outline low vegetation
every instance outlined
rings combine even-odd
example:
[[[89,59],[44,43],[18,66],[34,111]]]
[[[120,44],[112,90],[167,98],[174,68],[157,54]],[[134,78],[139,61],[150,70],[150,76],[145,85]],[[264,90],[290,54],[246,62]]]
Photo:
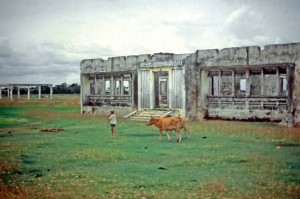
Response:
[[[158,131],[152,126],[146,126],[144,122],[138,122],[126,121],[119,117],[117,126],[118,138],[114,138],[111,134],[107,118],[91,115],[81,115],[78,95],[54,96],[53,100],[45,99],[10,101],[6,99],[0,100],[0,198],[246,198],[300,198],[300,133],[299,128],[287,128],[270,123],[258,123],[227,121],[215,121],[189,122],[191,137],[189,141],[184,135],[182,143],[177,143],[175,132],[170,143],[165,135],[158,141]]]

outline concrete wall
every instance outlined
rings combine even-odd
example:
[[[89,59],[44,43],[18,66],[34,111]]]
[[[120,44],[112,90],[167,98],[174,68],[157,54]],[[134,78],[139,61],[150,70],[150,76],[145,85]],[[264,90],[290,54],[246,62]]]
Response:
[[[89,76],[94,74],[98,72],[105,73],[109,74],[113,72],[132,71],[134,77],[134,81],[138,80],[136,76],[138,68],[156,70],[152,68],[164,68],[169,71],[170,67],[182,66],[182,60],[190,54],[159,53],[156,53],[150,56],[150,54],[112,57],[105,60],[100,58],[94,59],[88,59],[82,60],[80,64],[81,76],[81,113],[91,113],[95,114],[104,115],[112,109],[118,112],[122,116],[126,115],[134,110],[135,106],[137,106],[135,102],[139,101],[136,98],[138,94],[138,86],[136,82],[132,83],[134,84],[132,90],[134,92],[134,107],[116,107],[102,106],[100,107],[83,105],[88,103],[88,97],[91,93],[90,87],[90,83]],[[95,88],[99,87],[99,85],[95,85]]]
[[[84,97],[89,94],[89,81],[85,74],[99,72],[136,71],[140,68],[158,68],[183,66],[185,70],[185,83],[186,91],[185,95],[186,109],[186,115],[193,118],[198,119],[203,118],[206,113],[205,109],[207,104],[207,98],[209,87],[208,71],[213,68],[220,67],[224,69],[232,67],[239,68],[246,68],[250,65],[277,64],[282,63],[295,63],[295,69],[293,73],[292,99],[290,105],[292,107],[295,123],[300,125],[300,43],[292,43],[288,44],[268,45],[262,49],[257,46],[250,46],[219,49],[199,50],[191,54],[156,53],[152,55],[149,54],[113,57],[106,60],[100,58],[96,59],[90,59],[82,60],[80,64],[82,96]],[[259,77],[252,77],[251,82],[256,82],[256,86],[252,86],[252,92],[259,93]],[[243,117],[252,116],[255,112],[250,113],[244,110],[239,114]],[[88,112],[93,109],[89,107],[83,107],[82,110]],[[235,111],[228,110],[228,114],[235,114]],[[239,82],[235,80],[234,84],[238,86]],[[97,113],[102,111],[93,111]],[[137,92],[137,88],[133,89]],[[280,113],[273,113],[278,115]]]
[[[113,109],[118,117],[123,117],[134,111],[135,110],[131,107],[111,107],[107,106],[103,107],[91,106],[84,106],[82,109],[82,113],[85,114],[90,114],[106,116],[107,115],[109,117],[111,109],[112,111]]]
[[[289,44],[266,45],[263,50],[256,46],[233,48],[227,48],[219,50],[218,49],[204,50],[199,50],[187,57],[185,61],[186,70],[186,84],[190,86],[187,87],[187,115],[198,118],[202,118],[201,108],[207,103],[205,101],[207,93],[207,80],[204,81],[205,75],[200,75],[199,71],[209,70],[214,67],[221,67],[224,69],[231,67],[235,67],[246,68],[250,65],[275,64],[282,63],[295,63],[294,79],[294,83],[292,91],[293,95],[292,105],[295,113],[294,117],[296,124],[300,124],[300,43],[291,43]],[[199,81],[203,85],[201,87]]]
[[[108,58],[107,60],[104,60],[100,58],[92,59],[86,59],[81,61],[80,66],[81,73],[105,72],[124,71],[132,70],[133,71],[137,70],[140,65],[145,64],[142,66],[147,67],[153,67],[153,65],[164,65],[169,66],[177,62],[181,62],[184,58],[188,56],[190,54],[184,54],[164,53],[156,53],[152,55],[148,54],[140,55],[124,56]],[[170,62],[169,63],[171,64],[164,64],[166,63]]]

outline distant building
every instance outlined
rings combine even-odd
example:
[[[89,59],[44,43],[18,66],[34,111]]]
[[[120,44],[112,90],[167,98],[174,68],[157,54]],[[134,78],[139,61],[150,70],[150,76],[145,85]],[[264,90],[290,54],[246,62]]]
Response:
[[[300,125],[300,43],[288,43],[290,44],[268,45],[262,49],[256,46],[251,46],[221,49],[199,50],[193,53],[183,54],[161,53],[115,57],[104,60],[100,58],[82,60],[80,64],[81,74],[81,111],[86,113],[105,114],[112,109],[116,110],[119,115],[125,115],[135,110],[154,109],[162,109],[176,110],[182,115],[199,120],[207,117],[246,120],[262,120],[279,121],[288,126]]]

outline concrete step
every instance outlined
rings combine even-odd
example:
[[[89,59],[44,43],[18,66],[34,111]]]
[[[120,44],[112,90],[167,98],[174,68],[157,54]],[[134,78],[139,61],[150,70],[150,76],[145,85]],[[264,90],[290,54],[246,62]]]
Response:
[[[161,116],[166,114],[167,113],[157,114],[158,113],[154,114],[140,113],[136,114],[135,115],[135,116],[148,117],[150,118],[151,116],[154,117],[161,117]]]
[[[141,118],[135,117],[132,118],[129,118],[129,120],[135,121],[146,122],[150,119]]]
[[[136,121],[147,121],[152,117],[157,118],[166,116],[173,112],[172,110],[144,110],[142,111],[136,111],[132,113],[127,116],[125,116],[125,118]]]

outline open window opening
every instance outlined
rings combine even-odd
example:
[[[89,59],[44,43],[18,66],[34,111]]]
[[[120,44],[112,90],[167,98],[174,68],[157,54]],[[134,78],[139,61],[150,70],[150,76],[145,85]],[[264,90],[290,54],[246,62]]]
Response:
[[[246,95],[247,87],[246,73],[245,70],[235,70],[234,77],[234,91],[235,95],[240,96],[244,96]]]
[[[250,68],[249,71],[249,81],[248,79],[249,85],[249,95],[256,96],[258,96],[262,94],[262,87],[261,89],[262,82],[262,78],[261,73],[262,75],[261,68]]]
[[[130,86],[129,88],[130,85],[128,80],[124,80],[126,81],[123,81],[123,95],[129,95],[130,93],[130,89],[129,91]]]
[[[282,90],[283,94],[285,94],[287,90],[287,82],[286,77],[282,78],[281,77],[282,85]]]
[[[275,110],[286,111],[288,106],[287,104],[288,90],[291,86],[289,86],[288,76],[287,72],[289,67],[293,67],[293,65],[280,64],[276,65],[249,66],[246,68],[241,67],[225,71],[221,71],[221,69],[216,69],[208,72],[209,81],[208,100],[208,104],[210,108],[217,108],[224,109],[228,108],[241,109],[246,109]]]
[[[214,96],[218,96],[219,94],[219,72],[217,71],[211,71],[209,72],[210,82],[210,95]]]
[[[90,76],[89,78],[90,86],[90,94],[95,95],[95,77],[94,76]]]
[[[110,95],[111,88],[110,81],[111,80],[105,80],[105,95]]]
[[[116,80],[115,83],[115,95],[121,95],[121,81],[120,80]]]
[[[277,81],[277,75],[276,68],[265,68],[263,69],[264,73],[264,83],[263,85],[264,95],[269,96],[276,96],[278,94]]]
[[[279,68],[279,77],[280,75],[279,86],[280,87],[279,90],[280,88],[279,93],[281,95],[286,95],[287,93],[287,72],[286,68]]]
[[[112,73],[108,72],[109,73],[89,74],[90,89],[89,93],[85,102],[86,105],[95,106],[133,106],[133,98],[131,90],[132,90],[132,74],[127,72],[123,73],[116,72]]]
[[[222,71],[221,74],[221,81],[220,90],[220,94],[225,96],[226,95],[232,95],[232,90],[233,92],[232,86],[233,82],[232,81],[232,71]]]
[[[239,83],[240,87],[239,88],[241,89],[238,89],[242,92],[246,92],[246,79],[240,79],[240,85]]]

